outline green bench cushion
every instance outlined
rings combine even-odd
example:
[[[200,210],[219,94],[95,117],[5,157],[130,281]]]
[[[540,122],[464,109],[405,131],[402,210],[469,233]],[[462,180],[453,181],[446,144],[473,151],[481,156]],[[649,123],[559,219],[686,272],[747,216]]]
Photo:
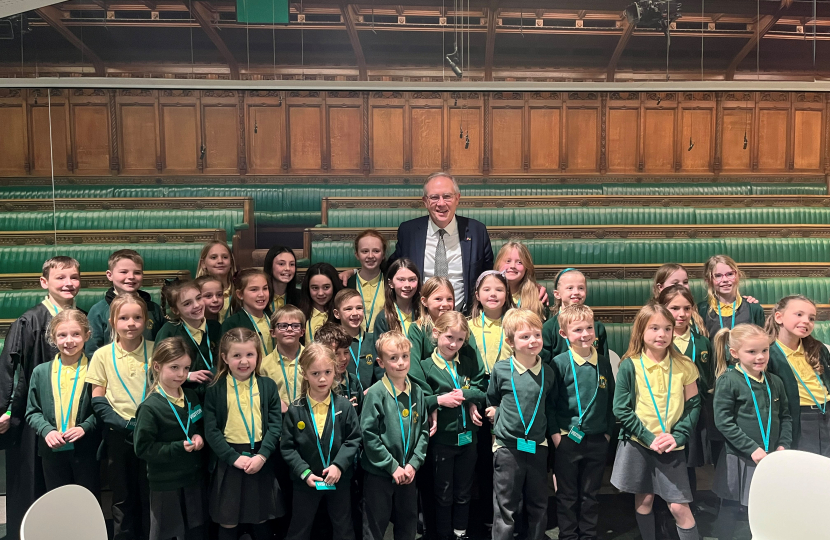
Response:
[[[142,255],[145,263],[145,270],[189,270],[194,277],[202,245],[197,243],[180,243],[157,244],[145,243],[147,244],[118,244],[84,245],[61,244],[55,247],[47,245],[0,247],[0,259],[4,273],[40,273],[44,261],[58,254],[72,256],[80,261],[82,272],[106,271],[108,256],[115,251],[122,249],[133,249]]]
[[[0,291],[0,311],[3,319],[14,319],[19,317],[26,311],[39,303],[44,299],[46,293],[43,289],[33,290]],[[80,309],[87,312],[96,303],[103,299],[107,289],[82,289],[76,297],[76,306]],[[155,303],[160,303],[160,288],[147,288],[143,290],[150,294]]]

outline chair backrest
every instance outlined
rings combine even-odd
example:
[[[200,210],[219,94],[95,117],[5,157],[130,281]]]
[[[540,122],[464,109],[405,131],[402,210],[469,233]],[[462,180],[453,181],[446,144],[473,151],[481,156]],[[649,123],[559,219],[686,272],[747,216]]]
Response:
[[[817,519],[825,513],[830,506],[830,491],[827,487],[830,483],[830,459],[815,454],[793,450],[772,453],[761,461],[755,471],[750,488],[749,499],[749,521],[753,540],[776,540],[818,538],[824,535],[817,532]]]
[[[108,540],[104,517],[99,502],[91,492],[79,485],[67,485],[48,492],[37,500],[27,511],[21,524],[20,540],[51,540],[57,538],[64,540]]]
[[[612,350],[609,349],[609,359],[611,366],[613,375],[616,381],[617,376],[621,360],[618,354]]]

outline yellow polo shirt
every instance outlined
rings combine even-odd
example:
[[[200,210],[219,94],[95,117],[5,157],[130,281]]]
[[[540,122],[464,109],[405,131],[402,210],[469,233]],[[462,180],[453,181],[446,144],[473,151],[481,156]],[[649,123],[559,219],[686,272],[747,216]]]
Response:
[[[643,352],[642,357],[643,363],[641,367],[640,357],[631,359],[635,369],[636,385],[636,398],[635,413],[644,425],[646,429],[655,435],[662,434],[662,429],[646,383],[646,376],[668,433],[683,414],[685,402],[684,388],[698,379],[699,374],[696,366],[688,360],[672,360],[668,354],[661,362],[655,362]],[[668,387],[670,366],[672,370],[671,388]],[[668,415],[666,415],[667,399],[669,407]],[[685,448],[677,447],[675,451]]]
[[[493,365],[498,361],[510,358],[513,354],[512,347],[506,343],[501,318],[492,320],[485,316],[484,319],[484,325],[482,328],[482,320],[480,316],[469,319],[470,333],[475,342],[479,352],[485,364],[485,369],[488,374],[493,369]],[[485,355],[485,348],[482,343],[486,344],[486,358]]]
[[[84,354],[74,365],[63,365],[58,354],[53,362],[51,375],[52,393],[57,430],[62,431],[62,411],[65,419],[68,410],[69,416],[66,429],[70,429],[76,426],[76,421],[80,401],[90,362]],[[60,387],[58,383],[58,374],[60,370]],[[75,393],[72,397],[73,385],[75,385]],[[78,378],[76,386],[75,381],[76,373]]]
[[[316,425],[318,437],[322,437],[331,404],[331,393],[323,401],[318,402],[309,396],[308,398],[313,414]]]
[[[90,384],[106,388],[105,396],[116,413],[126,420],[134,419],[137,407],[141,402],[147,385],[149,364],[152,360],[154,342],[143,340],[134,351],[128,352],[124,350],[116,343],[114,349],[116,354],[113,358],[113,344],[104,345],[95,352],[89,366],[86,379]]]
[[[258,385],[253,375],[245,381],[236,381],[238,388],[234,387],[234,378],[230,373],[227,379],[227,393],[228,415],[224,433],[226,441],[231,444],[251,444],[244,422],[248,423],[248,428],[253,430],[254,442],[262,441],[262,418]],[[253,383],[253,397],[251,400],[250,387]],[[251,426],[251,414],[253,408],[253,426]],[[243,422],[242,414],[246,415]],[[237,390],[239,399],[237,402]]]
[[[319,311],[315,308],[312,308],[312,315],[306,323],[306,329],[305,344],[309,345],[313,340],[314,333],[327,321],[327,313]]]
[[[287,357],[282,355],[276,347],[268,356],[263,359],[260,368],[261,375],[271,378],[276,384],[279,390],[280,398],[284,403],[292,403],[296,398],[300,397],[300,393],[302,382],[302,374],[298,372],[299,368],[298,361],[304,347],[300,345],[296,356]],[[296,374],[296,388],[294,384],[295,372]],[[283,366],[285,370],[285,376],[283,373]]]
[[[286,302],[286,298],[285,293],[281,295],[274,295],[271,304],[271,313],[275,313],[277,309],[284,306]]]
[[[156,386],[156,392],[158,393],[174,404],[176,406],[186,409],[186,404],[183,390],[180,390],[180,397],[174,397],[170,395],[163,392],[160,386]]]
[[[798,373],[804,383],[804,385],[797,381],[800,406],[812,406],[816,404],[804,386],[805,384],[815,398],[821,404],[827,401],[827,395],[824,387],[816,373],[807,361],[802,342],[795,350],[790,349],[776,339],[777,345],[781,347],[792,370]]]
[[[206,321],[204,318],[202,322],[198,328],[190,325],[183,320],[182,322],[186,328],[190,333],[197,345],[202,343],[203,335],[206,330]]]
[[[262,337],[262,358],[264,358],[274,349],[273,340],[271,334],[270,321],[267,315],[263,314],[263,317],[256,317],[249,314],[251,318],[254,322]]]
[[[401,325],[401,330],[407,338],[413,322],[414,308],[413,312],[408,314],[400,310],[396,310],[396,317],[399,312],[398,319]]]
[[[691,338],[691,330],[692,329],[688,328],[685,334],[681,335],[675,333],[673,339],[673,343],[682,354],[686,351],[689,345]]]
[[[45,306],[50,313],[54,316],[58,314],[64,310],[59,304],[52,302],[51,298],[47,295],[41,303]],[[75,304],[73,300],[72,308],[75,308]]]
[[[356,277],[359,286],[358,290],[361,294],[364,307],[364,319],[360,327],[365,331],[373,332],[375,322],[378,315],[383,311],[385,302],[384,294],[384,285],[382,279],[382,274],[378,274],[374,279],[367,281],[361,278],[359,272]]]

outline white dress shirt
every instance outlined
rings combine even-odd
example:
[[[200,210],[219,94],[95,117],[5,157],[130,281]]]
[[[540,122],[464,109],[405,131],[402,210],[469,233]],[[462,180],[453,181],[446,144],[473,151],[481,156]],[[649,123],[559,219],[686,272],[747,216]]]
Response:
[[[447,254],[448,266],[448,278],[453,286],[456,308],[460,308],[464,304],[465,294],[465,288],[463,276],[462,254],[457,221],[455,216],[445,229],[444,241]],[[435,254],[439,239],[439,227],[429,219],[426,240],[424,263],[424,281],[434,276],[435,260]]]

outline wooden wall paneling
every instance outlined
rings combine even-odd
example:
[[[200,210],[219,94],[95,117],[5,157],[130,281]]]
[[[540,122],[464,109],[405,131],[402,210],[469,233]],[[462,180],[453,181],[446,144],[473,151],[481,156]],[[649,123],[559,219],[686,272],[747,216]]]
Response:
[[[819,93],[810,93],[800,92],[794,94],[792,101],[793,107],[792,137],[793,145],[793,170],[802,170],[817,171],[823,169],[824,141],[824,127],[825,123],[824,112],[824,95]]]
[[[649,93],[645,96],[643,126],[642,131],[644,172],[664,173],[675,171],[676,141],[676,125],[677,93],[667,92],[669,93]]]
[[[562,109],[562,94],[558,92],[535,92],[530,95],[528,103],[528,139],[529,171],[548,172],[555,171],[560,168]]]
[[[51,113],[48,99],[39,99],[38,104],[34,104],[32,98],[28,104],[29,115],[27,128],[29,133],[28,142],[29,161],[31,165],[31,174],[51,176],[53,160],[55,174],[68,174],[71,161],[71,152],[67,151],[70,138],[67,132],[67,112],[68,108],[66,90],[50,89]],[[45,91],[41,91],[40,96],[45,95]]]
[[[207,146],[202,136],[199,92],[191,90],[161,90],[159,101],[160,130],[162,154],[162,166],[164,171],[176,174],[202,172],[207,154]]]
[[[607,104],[607,119],[606,140],[607,168],[608,172],[634,172],[638,170],[639,158],[640,122],[640,97],[638,92],[610,92]]]
[[[598,92],[570,92],[567,96],[565,111],[567,130],[567,167],[569,171],[598,171],[599,165],[600,97]]]
[[[146,89],[136,90],[119,90],[116,99],[119,131],[118,132],[122,172],[131,174],[154,173],[160,160],[160,148],[158,118],[158,91]]]
[[[751,92],[728,92],[723,94],[722,101],[722,123],[720,131],[721,145],[721,170],[732,172],[737,171],[750,171],[752,167],[752,154],[756,138],[753,128],[755,121],[755,94]],[[744,149],[744,136],[746,136],[747,145]]]
[[[73,141],[73,162],[76,166],[77,172],[82,172],[86,174],[110,174],[110,138],[111,134],[109,101],[105,89],[70,89],[71,130]]]
[[[715,96],[713,92],[683,92],[681,97],[679,118],[681,122],[680,137],[677,150],[680,157],[681,171],[714,171],[714,137],[716,105]]]
[[[280,174],[284,159],[285,135],[286,126],[284,122],[286,106],[283,102],[279,91],[270,90],[268,91],[249,91],[246,101],[247,115],[246,133],[247,139],[246,147],[250,172],[256,174]]]
[[[482,96],[477,91],[451,94],[452,100],[449,104],[449,142],[449,169],[454,173],[480,173],[482,165]],[[456,107],[454,96],[459,95],[458,104]],[[466,147],[467,134],[469,137],[469,147]]]
[[[360,172],[362,165],[361,141],[362,123],[362,99],[359,92],[327,92],[326,107],[328,118],[328,125],[330,161],[330,169],[334,172]]]
[[[0,175],[9,176],[28,174],[30,167],[27,145],[28,136],[26,95],[27,91],[20,89],[0,89],[0,123],[3,127],[3,135],[0,139]]]
[[[202,120],[202,133],[205,149],[205,156],[203,165],[205,172],[212,174],[239,174],[239,115],[245,112],[239,108],[239,90],[209,90],[201,92],[200,100]]]
[[[323,170],[323,156],[325,148],[323,126],[325,122],[322,96],[322,92],[314,91],[290,91],[286,100],[288,119],[288,146],[290,167],[291,171],[312,172],[318,172]]]
[[[400,173],[404,171],[405,154],[404,149],[404,133],[405,99],[402,92],[372,92],[370,102],[371,111],[370,118],[370,150],[373,172],[388,173]]]
[[[789,160],[790,116],[790,109],[789,94],[782,92],[760,92],[756,102],[757,114],[757,145],[755,149],[755,157],[752,168],[762,171],[782,171],[787,169]]]
[[[491,95],[490,101],[491,111],[491,169],[492,173],[520,172],[524,170],[524,154],[525,140],[524,112],[525,106],[523,93],[515,92],[496,92]]]
[[[411,158],[410,164],[411,172],[425,173],[429,174],[443,169],[445,140],[443,97],[440,92],[413,92],[409,101],[409,150]]]

